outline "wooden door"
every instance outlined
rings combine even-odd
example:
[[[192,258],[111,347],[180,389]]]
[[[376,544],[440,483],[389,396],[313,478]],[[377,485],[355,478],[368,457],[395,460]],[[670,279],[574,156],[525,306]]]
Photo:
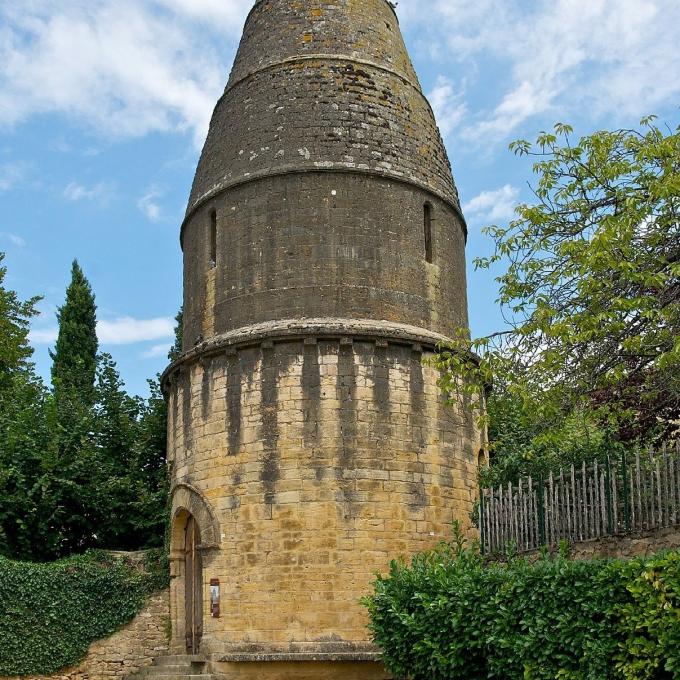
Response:
[[[185,537],[185,602],[186,624],[186,645],[188,654],[198,654],[203,630],[203,596],[202,561],[199,549],[200,543],[200,530],[194,518],[190,517],[187,522]]]

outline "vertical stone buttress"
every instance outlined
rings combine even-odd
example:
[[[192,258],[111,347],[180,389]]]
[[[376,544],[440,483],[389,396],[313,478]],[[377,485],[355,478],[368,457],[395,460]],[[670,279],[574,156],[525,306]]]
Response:
[[[452,519],[466,520],[474,499],[480,435],[466,405],[447,407],[437,387],[435,371],[423,363],[438,343],[467,325],[465,254],[466,229],[446,153],[432,113],[407,54],[394,10],[386,0],[259,0],[250,13],[226,92],[218,102],[198,168],[181,234],[184,257],[184,356],[164,374],[170,401],[169,458],[173,465],[173,516],[178,524],[190,512],[201,525],[205,611],[202,651],[213,659],[215,672],[238,669],[239,676],[266,677],[382,677],[358,600],[392,558],[425,549],[447,536]],[[181,568],[177,565],[173,599],[174,646],[177,652],[184,646]],[[209,617],[209,579],[221,580],[221,616]],[[173,555],[180,564],[180,525],[174,528]]]

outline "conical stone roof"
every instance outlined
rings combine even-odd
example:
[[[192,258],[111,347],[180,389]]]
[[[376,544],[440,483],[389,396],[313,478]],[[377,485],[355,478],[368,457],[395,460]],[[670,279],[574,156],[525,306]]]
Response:
[[[261,177],[309,171],[341,171],[373,174],[408,182],[432,192],[458,210],[458,198],[447,155],[431,108],[423,94],[407,52],[395,12],[387,0],[259,0],[250,13],[227,88],[216,107],[192,188],[187,212],[188,216],[207,200],[226,189]]]

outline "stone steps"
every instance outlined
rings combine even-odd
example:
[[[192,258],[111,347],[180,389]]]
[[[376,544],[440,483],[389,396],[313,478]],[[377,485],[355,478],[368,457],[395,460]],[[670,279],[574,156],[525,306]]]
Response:
[[[166,656],[158,657],[154,659],[152,665],[145,667],[128,680],[212,680],[212,675],[204,672],[206,661],[204,657],[195,655],[168,655]]]
[[[203,674],[203,669],[186,666],[168,665],[164,665],[162,666],[151,666],[144,669],[146,676],[155,678],[160,676],[169,675],[176,675],[199,676]]]
[[[200,655],[167,655],[165,656],[157,657],[154,661],[154,665],[178,665],[205,664],[206,661],[204,657]]]

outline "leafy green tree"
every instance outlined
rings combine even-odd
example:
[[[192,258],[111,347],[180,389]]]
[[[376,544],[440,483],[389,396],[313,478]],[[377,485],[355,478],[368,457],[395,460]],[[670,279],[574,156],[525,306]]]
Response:
[[[579,465],[597,458],[603,460],[615,454],[608,430],[595,420],[588,409],[581,406],[546,423],[539,411],[526,408],[522,399],[498,379],[487,400],[488,432],[490,447],[491,466],[481,472],[481,482],[487,486],[496,486],[531,475],[535,479],[572,464]]]
[[[50,433],[46,423],[45,412],[47,393],[43,385],[30,371],[23,375],[15,376],[10,387],[5,385],[0,395],[0,554],[23,559],[36,557],[40,559],[50,552],[48,547],[52,539],[46,521],[51,511],[46,502],[46,491],[42,465],[43,456],[50,445]]]
[[[128,549],[163,545],[167,490],[167,476],[165,460],[167,416],[165,404],[157,381],[149,381],[151,396],[147,401],[127,394],[111,355],[105,354],[100,357],[96,392],[97,396],[95,430],[97,446],[98,468],[102,473],[102,479],[98,487],[100,497],[98,506],[107,510],[97,529],[97,543],[102,547]]]
[[[175,338],[174,343],[171,348],[168,355],[168,359],[172,362],[176,361],[182,355],[183,335],[183,307],[181,307],[175,318],[176,323],[175,330]]]
[[[11,381],[12,376],[29,368],[33,351],[29,343],[30,319],[38,314],[36,307],[41,298],[35,297],[25,301],[20,300],[15,292],[4,288],[4,282],[7,271],[6,267],[2,265],[6,255],[0,252],[0,389]]]
[[[99,356],[96,390],[96,411],[95,429],[98,447],[107,453],[110,462],[109,471],[120,476],[128,470],[133,461],[133,451],[137,436],[136,428],[142,405],[142,400],[128,395],[125,391],[124,385],[112,356],[106,352]]]
[[[102,354],[99,358],[95,391],[96,399],[93,432],[96,450],[97,468],[100,479],[97,485],[98,507],[104,509],[103,517],[96,529],[97,545],[110,548],[125,548],[137,545],[133,530],[132,505],[137,494],[134,482],[136,457],[135,452],[139,416],[143,403],[141,399],[131,397],[126,393],[115,363],[109,354]]]
[[[45,417],[47,393],[42,383],[36,376],[31,361],[32,351],[28,339],[30,319],[37,314],[36,305],[40,298],[21,301],[15,292],[5,288],[6,267],[0,265],[0,554],[28,557],[41,550],[50,540],[45,522],[44,479],[42,472],[42,458],[49,445],[50,436]],[[4,259],[4,254],[0,253],[0,264]]]
[[[3,287],[6,270],[0,266],[0,554],[21,559],[46,560],[83,551],[92,547],[133,549],[163,545],[169,482],[165,462],[167,409],[157,381],[150,381],[151,396],[146,400],[128,395],[111,355],[97,354],[96,311],[92,290],[76,262],[64,305],[59,312],[59,336],[53,356],[54,389],[50,394],[33,370],[28,324],[36,312],[38,297],[22,303],[14,292]]]
[[[46,417],[53,434],[51,445],[42,457],[46,507],[51,511],[45,519],[48,524],[53,550],[51,558],[60,557],[82,552],[92,547],[99,547],[98,532],[106,518],[106,507],[102,507],[100,503],[103,472],[93,436],[94,416],[92,410],[76,413],[70,420],[70,428],[66,430],[56,402],[53,397]]]
[[[71,281],[67,289],[65,303],[58,311],[59,332],[54,352],[49,352],[53,362],[52,371],[52,382],[58,398],[61,393],[66,394],[69,400],[76,399],[84,405],[92,405],[94,398],[94,387],[97,365],[98,341],[96,331],[96,311],[95,298],[90,285],[77,261],[73,260]]]
[[[476,267],[508,266],[500,278],[500,300],[510,324],[506,330],[471,341],[463,335],[440,355],[437,364],[443,370],[442,387],[450,392],[462,390],[476,394],[493,380],[500,381],[525,413],[532,413],[546,431],[584,410],[618,441],[651,440],[670,437],[680,416],[680,129],[663,130],[650,117],[642,121],[640,130],[602,131],[573,142],[571,128],[558,123],[554,133],[541,133],[535,145],[521,140],[510,146],[518,154],[535,158],[534,171],[538,177],[533,204],[517,206],[517,218],[506,227],[493,226],[486,229],[496,244],[493,256],[476,260]],[[479,362],[471,359],[470,350],[481,355]]]
[[[150,395],[143,405],[138,425],[135,452],[136,493],[132,508],[135,532],[138,537],[138,544],[150,547],[163,546],[169,513],[169,473],[167,463],[167,402],[161,391],[160,382],[156,380],[149,380]]]

